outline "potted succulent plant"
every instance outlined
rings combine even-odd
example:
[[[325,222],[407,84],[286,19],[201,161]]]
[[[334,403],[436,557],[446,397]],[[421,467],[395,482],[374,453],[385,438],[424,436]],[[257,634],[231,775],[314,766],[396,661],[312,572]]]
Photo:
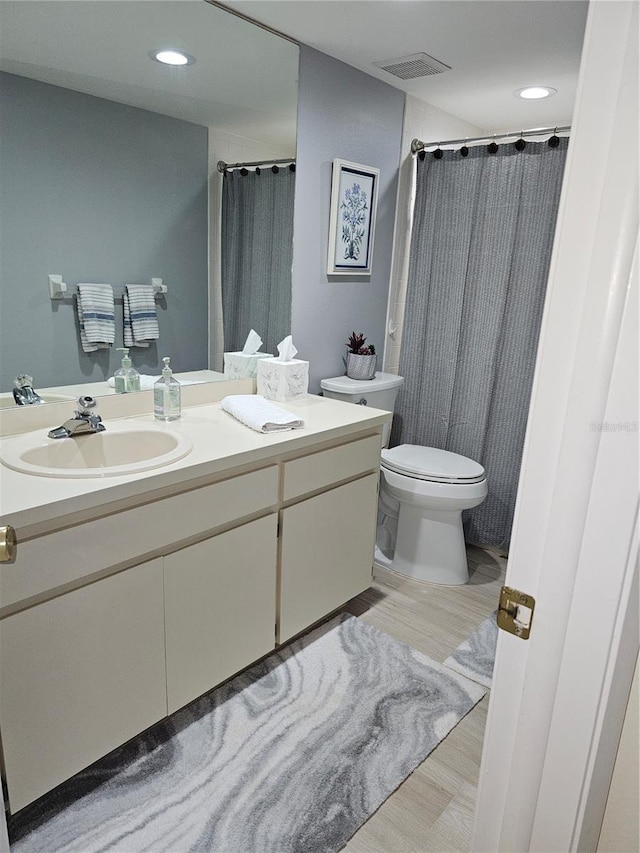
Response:
[[[376,363],[376,354],[374,344],[365,345],[366,337],[361,333],[352,332],[347,343],[348,350],[347,355],[347,376],[357,380],[370,380],[375,377]]]

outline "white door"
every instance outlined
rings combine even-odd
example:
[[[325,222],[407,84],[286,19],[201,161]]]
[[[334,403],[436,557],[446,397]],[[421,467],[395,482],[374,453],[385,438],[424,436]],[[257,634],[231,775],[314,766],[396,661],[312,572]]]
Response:
[[[595,851],[619,734],[638,649],[637,541],[638,477],[638,7],[635,2],[609,3],[596,0],[590,7],[572,135],[562,194],[521,476],[506,584],[533,595],[537,603],[529,641],[500,632],[479,786],[473,844],[474,851]]]

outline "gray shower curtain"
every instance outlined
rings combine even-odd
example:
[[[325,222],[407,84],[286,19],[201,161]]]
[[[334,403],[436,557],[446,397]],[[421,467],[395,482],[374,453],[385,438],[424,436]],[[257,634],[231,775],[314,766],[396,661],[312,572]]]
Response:
[[[459,453],[481,462],[487,473],[489,493],[483,504],[463,515],[467,542],[508,549],[541,320],[568,140],[563,138],[555,149],[544,143],[528,143],[522,152],[512,144],[500,146],[496,154],[489,154],[485,146],[471,147],[466,158],[457,151],[444,151],[441,160],[428,153],[417,165],[417,182],[407,295],[400,358],[400,373],[406,380],[399,397],[391,443],[428,445]]]
[[[249,332],[253,327],[263,340],[262,351],[277,354],[276,344],[290,333],[291,301],[291,280],[295,173],[288,168],[280,168],[276,174],[269,168],[243,175],[237,170],[225,172],[223,178],[221,254],[222,301],[225,351],[241,350]]]

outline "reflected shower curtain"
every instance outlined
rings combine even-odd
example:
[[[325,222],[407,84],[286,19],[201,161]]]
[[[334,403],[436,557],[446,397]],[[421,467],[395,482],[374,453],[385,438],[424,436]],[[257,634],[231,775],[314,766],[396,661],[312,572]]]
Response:
[[[222,299],[225,351],[240,351],[251,328],[255,329],[263,340],[262,351],[277,354],[276,346],[290,331],[291,301],[291,280],[295,173],[288,168],[281,168],[275,173],[268,168],[242,175],[239,170],[225,172],[223,179],[221,253]]]
[[[463,514],[466,541],[508,550],[540,327],[568,140],[563,138],[555,149],[544,143],[528,143],[522,152],[512,144],[500,146],[496,154],[488,154],[486,146],[470,147],[466,158],[457,151],[444,151],[441,160],[428,153],[417,165],[417,181],[407,294],[400,358],[400,373],[405,379],[394,420],[392,444],[408,443],[432,446],[460,453],[482,463],[487,473],[489,493],[483,504]]]

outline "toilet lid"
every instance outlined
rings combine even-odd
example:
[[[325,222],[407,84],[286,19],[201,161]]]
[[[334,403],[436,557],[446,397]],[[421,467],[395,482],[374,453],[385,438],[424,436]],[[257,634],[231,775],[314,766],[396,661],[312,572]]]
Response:
[[[459,483],[474,483],[482,481],[485,477],[484,468],[478,463],[464,456],[451,452],[435,448],[406,444],[389,449],[383,449],[381,455],[381,463],[382,467],[410,477],[438,482]]]
[[[331,378],[322,379],[320,383],[322,389],[337,393],[347,394],[349,395],[360,394],[364,391],[368,392],[375,391],[381,391],[393,388],[400,387],[403,383],[403,378],[395,374],[376,372],[374,378],[370,380],[356,380],[345,375]]]

